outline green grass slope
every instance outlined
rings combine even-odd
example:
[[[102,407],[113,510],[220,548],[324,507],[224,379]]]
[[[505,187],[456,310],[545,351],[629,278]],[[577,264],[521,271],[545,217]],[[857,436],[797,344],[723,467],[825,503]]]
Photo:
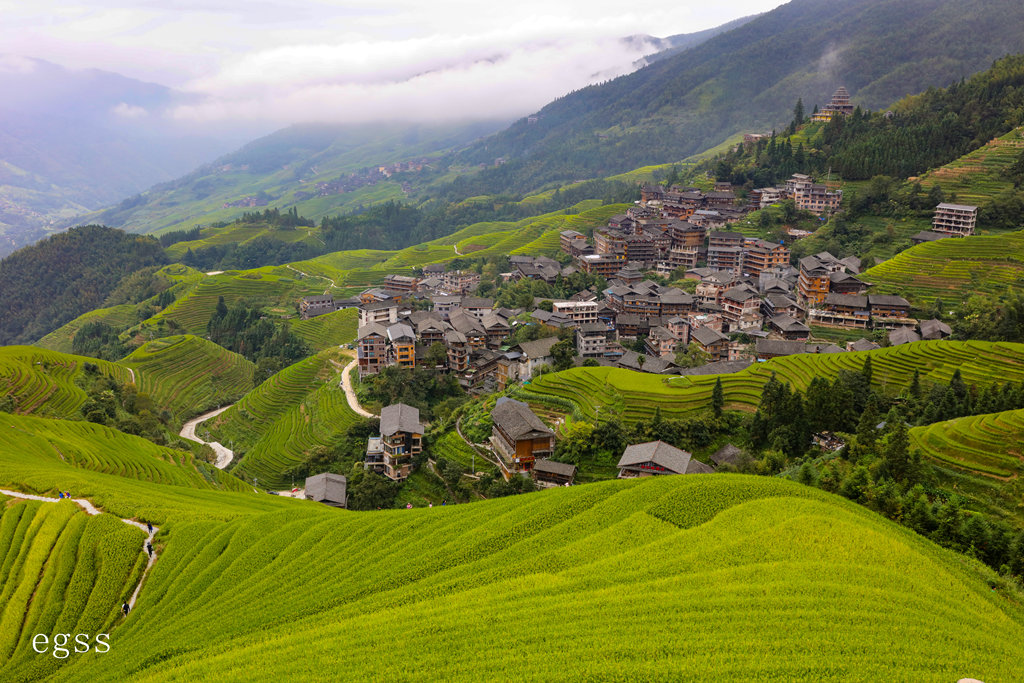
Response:
[[[120,603],[130,596],[145,561],[140,550],[146,534],[108,515],[89,516],[70,500],[54,504],[35,501],[15,501],[5,506],[0,502],[0,662],[0,679],[7,681],[38,681],[57,670],[63,662],[49,654],[41,656],[31,649],[34,634],[86,633],[92,646],[94,634],[109,632],[118,619]]]
[[[161,408],[170,411],[178,421],[229,402],[252,388],[255,365],[243,357],[207,340],[189,335],[182,335],[163,338],[148,342],[134,351],[118,364],[136,371],[136,383],[140,392],[148,393]]]
[[[942,463],[973,472],[1004,478],[1017,476],[1021,471],[1024,458],[1024,409],[965,417],[910,429],[911,445],[921,450],[922,454]]]
[[[190,452],[159,446],[143,438],[126,434],[108,427],[87,422],[48,419],[0,413],[0,426],[5,436],[4,451],[31,453],[39,467],[65,463],[75,468],[107,473],[136,480],[201,489],[219,489],[241,491],[252,490],[246,484],[206,463],[196,459]]]
[[[685,377],[662,376],[609,367],[581,368],[543,375],[524,387],[519,394],[527,400],[563,412],[575,412],[587,419],[617,416],[629,420],[648,419],[658,408],[663,415],[676,417],[710,408],[712,391],[717,379],[721,378],[727,409],[754,410],[759,402],[761,389],[774,371],[780,381],[787,382],[797,389],[805,389],[816,375],[832,379],[842,369],[858,371],[869,356],[872,361],[874,387],[893,394],[909,385],[915,370],[920,371],[922,382],[947,382],[958,368],[966,382],[981,385],[997,382],[1024,380],[1024,345],[983,342],[932,341],[897,346],[868,352],[825,354],[802,354],[769,360],[733,374]]]
[[[1024,127],[1019,127],[952,162],[922,175],[919,179],[923,187],[928,189],[935,185],[940,186],[947,197],[955,193],[958,203],[984,206],[1002,192],[1013,189],[1013,182],[1005,173],[1019,157],[1024,146]]]
[[[349,407],[343,390],[339,385],[342,367],[350,360],[335,350],[327,350],[284,369],[248,393],[234,406],[204,425],[216,440],[234,449],[239,462],[232,471],[247,478],[257,477],[261,485],[274,488],[289,487],[292,481],[283,474],[291,467],[301,462],[315,447],[329,444],[347,429],[358,417]]]
[[[294,319],[290,320],[291,330],[305,341],[313,348],[318,351],[354,341],[357,332],[359,315],[357,309],[345,309],[306,320]]]
[[[918,307],[926,307],[938,297],[947,303],[960,301],[974,294],[997,294],[1005,292],[1007,288],[1024,286],[1024,230],[992,236],[975,236],[959,239],[945,239],[914,246],[898,254],[893,258],[869,269],[862,274],[862,279],[873,284],[872,292],[898,294],[907,298]]]
[[[348,680],[671,679],[711,675],[720,680],[887,680],[950,681],[969,675],[991,683],[1017,679],[1024,638],[1017,593],[990,590],[996,575],[840,498],[790,482],[733,475],[706,475],[596,484],[453,507],[361,513],[337,511],[293,501],[274,501],[283,511],[218,522],[175,524],[130,617],[113,630],[109,655],[71,659],[56,680],[140,681],[344,678]]]
[[[2,346],[0,350],[0,396],[11,395],[15,402],[16,412],[23,414],[33,414],[52,417],[78,418],[78,410],[87,398],[85,391],[75,381],[83,373],[85,363],[95,364],[101,373],[112,377],[122,384],[130,382],[131,376],[127,368],[114,363],[26,346]]]

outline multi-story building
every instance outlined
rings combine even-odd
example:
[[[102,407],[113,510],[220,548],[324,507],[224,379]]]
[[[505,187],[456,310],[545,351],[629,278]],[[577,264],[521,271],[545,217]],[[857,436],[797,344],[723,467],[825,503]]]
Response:
[[[391,364],[395,364],[401,367],[415,367],[415,349],[416,337],[412,327],[403,323],[396,323],[387,327],[386,331],[388,340],[388,359]]]
[[[575,323],[580,324],[593,323],[597,322],[597,314],[600,304],[595,301],[569,301],[565,302],[555,302],[553,305],[553,312],[563,314]]]
[[[412,292],[416,291],[419,282],[419,278],[394,274],[390,274],[385,277],[384,284],[384,289],[396,292]]]
[[[612,278],[615,273],[621,269],[625,262],[624,256],[619,256],[607,254],[591,254],[582,256],[579,261],[581,267],[586,273],[600,275],[606,278]]]
[[[384,475],[395,481],[403,481],[409,476],[413,457],[422,452],[422,439],[425,428],[420,422],[419,409],[400,403],[387,406],[382,409],[380,422],[384,456]]]
[[[606,353],[609,341],[614,341],[615,335],[615,328],[603,323],[595,322],[580,325],[576,330],[576,342],[577,354],[585,358],[592,358],[603,357]]]
[[[527,404],[501,396],[491,414],[493,424],[491,441],[503,470],[507,475],[531,471],[535,460],[549,457],[553,454],[555,442],[554,434],[530,409]]]
[[[377,323],[370,323],[360,326],[357,336],[357,358],[360,378],[377,373],[388,364],[387,351],[387,331],[385,327]]]
[[[474,291],[479,285],[481,277],[478,272],[457,270],[446,272],[442,275],[443,286],[446,292],[461,294],[466,294]]]
[[[868,327],[870,319],[870,314],[867,297],[862,295],[829,293],[819,307],[812,308],[809,312],[809,322],[822,326],[864,329]]]
[[[789,263],[790,255],[789,249],[780,244],[757,239],[745,245],[742,266],[743,272],[755,277],[759,277],[761,273],[775,267],[784,266]]]
[[[445,333],[445,337],[444,341],[447,351],[448,366],[451,371],[459,373],[465,373],[468,369],[470,347],[466,335],[455,330],[450,330]]]
[[[310,296],[302,298],[299,305],[300,309],[300,316],[303,320],[337,310],[334,298],[330,295],[320,295],[316,296]]]
[[[944,235],[964,237],[974,234],[977,219],[978,207],[974,206],[946,203],[940,203],[935,210],[932,226],[932,232],[940,233]]]
[[[822,303],[830,290],[830,275],[835,272],[840,272],[844,270],[844,266],[837,258],[825,252],[816,255],[804,257],[800,262],[800,272],[797,287],[799,302],[805,304],[809,307],[814,307]]]
[[[386,324],[397,322],[398,316],[398,304],[388,301],[374,301],[376,302],[366,303],[359,307],[360,313],[360,325],[366,325],[371,323]]]

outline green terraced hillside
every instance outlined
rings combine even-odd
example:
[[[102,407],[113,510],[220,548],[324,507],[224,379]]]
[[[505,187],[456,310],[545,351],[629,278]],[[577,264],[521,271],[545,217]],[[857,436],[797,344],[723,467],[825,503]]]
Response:
[[[266,500],[263,513],[205,522],[197,510],[181,523],[170,509],[161,553],[130,616],[112,629],[109,655],[68,659],[54,680],[139,681],[340,678],[348,680],[681,679],[713,672],[716,680],[873,680],[953,681],[968,675],[990,683],[1017,680],[1024,646],[1020,593],[1001,586],[994,573],[840,498],[786,481],[731,474],[609,482],[444,508],[351,513],[293,500]],[[27,678],[31,672],[15,666],[6,677]],[[227,501],[245,500],[237,494],[219,493]]]
[[[217,489],[247,491],[252,489],[239,480],[194,457],[190,452],[159,446],[143,438],[127,434],[108,427],[83,421],[56,420],[0,413],[0,426],[5,436],[1,450],[14,454],[32,454],[36,467],[67,464],[74,468],[106,473],[141,481],[203,489]],[[47,491],[45,485],[36,489],[30,478],[19,482],[36,490]]]
[[[1024,461],[1024,409],[965,417],[910,429],[911,445],[921,450],[922,454],[942,463],[971,472],[1006,478],[1015,477],[1021,472]]]
[[[76,379],[82,374],[86,363],[95,364],[101,373],[112,377],[121,384],[131,382],[131,374],[127,368],[114,363],[26,346],[2,346],[0,350],[0,396],[11,395],[14,399],[16,412],[23,414],[34,414],[52,417],[76,418],[80,408],[87,398],[86,392],[76,383]]]
[[[961,301],[975,294],[999,294],[1005,292],[1007,287],[1024,287],[1024,230],[1000,235],[944,239],[911,247],[891,259],[869,269],[862,274],[862,279],[873,284],[871,292],[898,294],[907,298],[919,308],[926,308],[937,297],[948,303]]]
[[[207,340],[189,335],[162,338],[142,345],[118,364],[137,372],[136,383],[140,392],[147,392],[161,408],[170,411],[178,422],[233,400],[252,388],[255,365],[243,357]]]
[[[665,417],[678,417],[692,412],[710,409],[712,391],[717,379],[721,377],[727,409],[753,411],[759,403],[761,388],[774,371],[780,381],[787,382],[797,389],[805,389],[816,375],[832,379],[841,370],[859,370],[869,355],[873,366],[872,385],[892,395],[909,385],[915,370],[920,371],[922,382],[948,382],[955,370],[960,369],[965,383],[976,384],[1024,380],[1024,345],[983,342],[928,341],[865,352],[826,354],[802,354],[774,359],[753,365],[743,371],[727,375],[670,377],[606,367],[580,368],[543,375],[522,388],[521,396],[527,400],[566,413],[575,412],[587,420],[617,415],[629,420],[652,418],[657,407]]]
[[[329,444],[359,418],[349,407],[343,389],[339,386],[342,368],[351,360],[332,348],[292,365],[274,375],[244,396],[236,405],[203,425],[216,440],[235,450],[238,461],[232,472],[250,479],[257,477],[261,485],[273,488],[290,487],[292,481],[283,474],[290,468],[300,463],[315,447]]]
[[[922,175],[919,180],[926,190],[938,184],[948,198],[954,192],[959,203],[983,206],[991,202],[992,198],[1007,190],[1013,189],[1013,182],[1005,173],[1019,157],[1024,147],[1024,127],[1019,127],[946,165]],[[986,225],[979,225],[979,230],[984,233]]]
[[[357,309],[345,309],[340,311],[317,316],[307,320],[293,319],[290,322],[292,332],[303,339],[314,349],[318,351],[353,342],[357,333],[359,316]]]
[[[38,340],[34,345],[60,352],[73,353],[72,340],[80,328],[87,323],[100,322],[108,324],[120,331],[126,330],[149,315],[155,304],[155,296],[137,304],[123,303],[90,311],[69,322]],[[160,269],[153,277],[161,277],[173,283],[169,288],[176,299],[185,296],[207,276],[183,264],[173,264]],[[142,343],[140,338],[137,343]]]
[[[89,516],[70,500],[57,503],[9,500],[0,495],[0,656],[0,679],[7,681],[38,681],[58,670],[63,662],[51,655],[41,656],[33,651],[31,643],[34,634],[87,633],[91,645],[93,634],[110,632],[119,617],[119,606],[131,595],[145,561],[140,551],[146,533],[109,515]]]

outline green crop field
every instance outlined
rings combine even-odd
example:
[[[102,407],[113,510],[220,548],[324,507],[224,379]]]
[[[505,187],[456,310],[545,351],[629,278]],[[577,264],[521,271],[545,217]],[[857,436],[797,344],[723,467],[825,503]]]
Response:
[[[90,311],[76,318],[33,343],[42,348],[65,353],[73,353],[72,340],[82,326],[89,323],[105,323],[119,330],[127,328],[137,321],[137,306],[133,304],[123,304],[115,306]]]
[[[910,429],[911,444],[925,455],[937,461],[969,471],[1004,478],[1017,476],[1021,471],[1024,458],[1024,409],[997,413],[965,417]]]
[[[252,388],[255,365],[243,357],[207,340],[189,335],[162,338],[149,342],[137,349],[118,364],[137,372],[136,383],[140,392],[147,392],[161,408],[169,410],[179,422],[209,409],[229,402]]]
[[[306,320],[292,319],[290,322],[292,331],[318,351],[354,341],[357,332],[359,312],[355,309],[345,309]]]
[[[1006,175],[1006,171],[1019,157],[1024,146],[1024,128],[1019,127],[1001,137],[995,139],[978,149],[948,164],[921,176],[919,180],[926,190],[935,185],[941,186],[947,198],[955,192],[957,203],[983,206],[1003,191],[1013,188],[1013,182]],[[979,231],[985,232],[985,225],[978,225]]]
[[[359,417],[349,409],[343,390],[339,387],[341,368],[350,360],[331,348],[286,368],[247,394],[234,406],[205,425],[217,440],[237,451],[241,457],[233,472],[251,479],[256,476],[262,485],[275,488],[290,486],[291,482],[284,474],[289,468],[297,464],[317,446],[327,445]]]
[[[478,454],[474,457],[474,449],[461,438],[455,431],[451,430],[430,441],[430,452],[435,459],[442,458],[456,462],[467,472],[473,473],[475,465],[475,471],[496,474],[498,469],[490,462]]]
[[[261,505],[262,512],[227,519],[168,509],[162,551],[129,618],[111,628],[110,654],[69,658],[57,672],[56,680],[139,681],[343,678],[347,680],[677,679],[699,671],[730,680],[886,680],[951,681],[969,675],[991,683],[1016,680],[1024,647],[1020,594],[999,584],[995,574],[841,498],[790,482],[737,475],[705,475],[601,483],[465,505],[363,513],[339,511],[300,501],[134,483],[139,487]],[[20,640],[7,679],[30,679],[28,645]],[[51,609],[53,602],[41,599],[35,609]],[[7,544],[22,553],[25,540]]]
[[[727,408],[750,411],[755,409],[760,399],[761,388],[774,372],[780,381],[787,382],[797,389],[805,389],[815,376],[835,377],[840,370],[859,370],[868,356],[872,359],[874,386],[888,393],[895,393],[909,385],[915,370],[920,371],[922,382],[947,382],[958,368],[966,382],[981,385],[996,382],[1024,380],[1024,345],[981,342],[932,341],[903,345],[866,352],[826,354],[800,354],[758,363],[735,374],[685,377],[664,376],[606,367],[574,369],[543,375],[522,388],[521,394],[526,400],[566,413],[575,412],[588,419],[617,415],[628,420],[649,419],[657,408],[666,416],[677,417],[710,408],[711,393],[717,378],[721,377]]]
[[[243,491],[252,489],[238,479],[222,472],[211,465],[195,459],[190,452],[159,446],[143,438],[123,433],[108,427],[87,422],[48,419],[0,413],[0,425],[5,435],[4,449],[14,453],[32,453],[39,466],[48,460],[52,465],[65,463],[75,468],[90,470],[143,481],[202,489],[206,488]]]
[[[911,247],[887,261],[864,272],[861,278],[873,284],[872,292],[900,294],[919,307],[926,307],[938,297],[947,303],[960,301],[976,293],[999,294],[1011,287],[1024,287],[1024,230],[995,236],[978,236],[944,239]]]
[[[0,396],[10,395],[14,398],[17,412],[23,414],[34,414],[53,417],[74,418],[78,416],[78,411],[87,398],[86,393],[74,380],[84,371],[84,363],[91,363],[97,366],[100,372],[113,378],[120,383],[128,383],[131,378],[129,371],[121,365],[91,358],[55,352],[28,346],[0,346]]]
[[[87,633],[91,645],[94,634],[109,632],[118,619],[120,603],[131,594],[144,562],[141,549],[145,533],[108,515],[90,517],[70,500],[54,504],[35,501],[16,501],[6,506],[0,504],[0,679],[7,681],[36,681],[56,672],[63,661],[50,655],[41,656],[31,649],[34,634]]]

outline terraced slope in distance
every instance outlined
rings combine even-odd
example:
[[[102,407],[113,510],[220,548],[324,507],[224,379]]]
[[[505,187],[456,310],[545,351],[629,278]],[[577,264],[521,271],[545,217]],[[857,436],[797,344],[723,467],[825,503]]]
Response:
[[[177,422],[230,402],[252,388],[255,365],[243,357],[205,339],[189,335],[181,335],[154,340],[141,346],[118,364],[136,371],[138,391],[148,393],[161,408],[170,411]]]
[[[4,435],[4,444],[1,448],[12,453],[30,453],[39,467],[45,467],[47,463],[106,473],[136,480],[201,489],[218,489],[250,492],[251,487],[209,464],[196,459],[190,452],[159,446],[146,439],[124,433],[108,427],[87,422],[49,419],[0,413],[0,429]]]
[[[66,418],[77,418],[79,409],[86,400],[86,393],[76,382],[87,362],[95,365],[100,373],[113,377],[119,383],[131,382],[131,374],[127,368],[118,364],[91,358],[55,352],[29,346],[2,346],[0,350],[0,396],[9,395],[13,397],[17,413]]]
[[[349,408],[343,389],[339,386],[342,369],[350,359],[335,349],[329,349],[284,369],[248,393],[232,407],[202,427],[210,430],[214,439],[236,451],[238,463],[231,471],[248,479],[258,478],[260,485],[275,488],[289,487],[293,482],[284,475],[288,469],[298,464],[317,446],[328,446],[359,417]]]
[[[964,417],[912,428],[910,432],[911,446],[920,449],[922,454],[939,462],[972,472],[1006,478],[1017,476],[1024,465],[1024,409]]]
[[[333,347],[353,342],[356,337],[359,319],[358,311],[354,309],[346,309],[332,313],[316,316],[307,320],[293,319],[289,321],[293,332],[304,340],[316,351],[320,351]]]
[[[901,252],[891,259],[869,269],[862,274],[862,279],[873,284],[872,293],[892,293],[907,297],[916,307],[925,308],[939,298],[948,303],[960,302],[975,294],[999,295],[1011,287],[1018,288],[1024,286],[1024,230],[992,236],[973,236],[965,238],[945,239],[914,246]]]
[[[327,671],[343,671],[349,680],[437,680],[439,670],[450,680],[530,679],[673,678],[690,671],[712,671],[723,679],[950,681],[969,675],[988,681],[1014,681],[1024,649],[1018,594],[991,590],[995,574],[838,497],[786,481],[735,475],[706,475],[602,483],[452,507],[358,513],[295,505],[288,512],[174,527],[133,614],[115,633],[112,656],[73,660],[62,669],[57,680],[235,680],[258,676],[292,680]],[[387,641],[390,656],[380,657],[380,642]],[[509,657],[508,642],[517,642],[516,657]]]
[[[630,420],[651,418],[657,408],[668,418],[710,409],[711,394],[717,378],[721,377],[727,409],[753,411],[759,403],[761,389],[774,372],[778,379],[804,390],[815,376],[834,378],[840,370],[860,371],[867,356],[872,360],[874,387],[894,395],[910,384],[915,370],[920,371],[922,382],[947,382],[958,368],[966,383],[982,386],[989,383],[1024,380],[1024,344],[982,342],[927,341],[870,351],[829,354],[802,354],[774,359],[753,365],[737,374],[673,377],[607,367],[579,368],[543,375],[522,388],[521,395],[527,400],[566,413],[576,412],[586,419],[617,416]]]
[[[1005,191],[1013,188],[1013,182],[1005,173],[1016,161],[1024,148],[1024,127],[1019,127],[946,165],[926,173],[918,179],[926,190],[935,185],[942,187],[945,197],[955,193],[957,203],[982,206],[991,202],[992,198]],[[983,233],[986,227],[980,224],[979,228]]]

